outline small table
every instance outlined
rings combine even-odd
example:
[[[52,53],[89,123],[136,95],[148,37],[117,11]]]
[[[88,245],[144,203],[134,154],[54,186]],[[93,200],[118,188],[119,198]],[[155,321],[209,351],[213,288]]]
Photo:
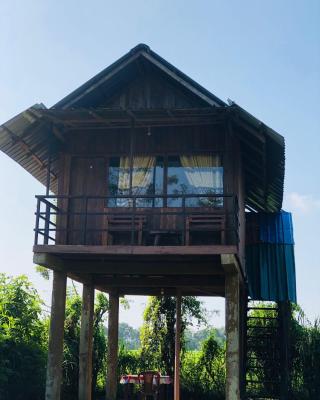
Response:
[[[133,385],[136,384],[136,385],[140,384],[139,377],[138,375],[134,374],[129,374],[127,375],[122,375],[120,379],[120,384],[125,385],[126,385],[125,392],[125,399],[129,400],[130,399],[132,398],[133,394]],[[172,378],[169,376],[161,375],[160,378],[160,385],[171,385],[173,382]],[[163,398],[164,393],[160,394],[160,398]],[[140,380],[144,379],[141,376]]]
[[[149,236],[154,238],[153,239],[153,245],[156,246],[164,245],[163,241],[168,242],[173,245],[182,245],[183,241],[181,237],[182,235],[181,231],[177,230],[165,230],[161,229],[163,230],[152,230],[149,232]]]

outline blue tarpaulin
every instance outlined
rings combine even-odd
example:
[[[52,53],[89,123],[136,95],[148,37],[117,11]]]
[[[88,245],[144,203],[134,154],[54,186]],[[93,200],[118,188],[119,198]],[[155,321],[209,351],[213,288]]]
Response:
[[[288,301],[296,302],[296,286],[293,233],[293,227],[291,214],[283,211],[276,213],[253,213],[247,214],[247,229],[249,241],[246,246],[246,268],[248,283],[250,297],[254,300],[283,301]]]

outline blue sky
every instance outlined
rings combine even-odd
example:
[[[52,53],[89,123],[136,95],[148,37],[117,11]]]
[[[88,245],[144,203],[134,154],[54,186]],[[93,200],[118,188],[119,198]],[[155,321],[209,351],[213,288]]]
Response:
[[[318,253],[320,217],[320,0],[216,1],[166,1],[100,1],[2,0],[0,4],[0,124],[38,101],[49,107],[140,42],[147,43],[150,47],[223,100],[232,99],[285,137],[286,141],[286,171],[284,208],[294,213],[296,249],[298,300],[311,320],[320,313],[320,262]],[[35,202],[34,195],[44,193],[44,188],[8,157],[0,153],[0,270],[12,274],[27,273],[45,298],[49,298],[50,286],[35,274],[32,264],[32,249]],[[141,319],[139,312],[122,313],[122,318],[138,326]],[[222,308],[222,300],[208,302],[209,308]],[[219,325],[223,324],[223,313],[213,321]],[[134,300],[138,311],[144,299]]]

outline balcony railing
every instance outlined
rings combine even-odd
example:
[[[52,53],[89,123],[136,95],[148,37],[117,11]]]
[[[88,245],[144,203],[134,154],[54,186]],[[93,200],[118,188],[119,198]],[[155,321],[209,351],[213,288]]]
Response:
[[[180,246],[205,245],[237,245],[239,224],[238,215],[238,204],[236,196],[232,195],[212,194],[181,194],[175,195],[97,196],[36,196],[37,200],[35,235],[35,245],[67,244],[72,245],[118,245],[165,246],[169,245]]]

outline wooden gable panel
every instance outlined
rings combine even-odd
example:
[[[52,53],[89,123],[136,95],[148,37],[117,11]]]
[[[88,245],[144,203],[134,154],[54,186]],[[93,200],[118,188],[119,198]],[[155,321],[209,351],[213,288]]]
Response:
[[[101,106],[112,108],[145,109],[159,109],[204,107],[208,105],[198,97],[190,92],[185,92],[182,88],[170,81],[170,79],[159,72],[152,71],[144,75],[138,76],[130,82],[120,88],[113,94],[111,98],[108,98],[109,93],[106,93],[106,101],[101,104]]]

